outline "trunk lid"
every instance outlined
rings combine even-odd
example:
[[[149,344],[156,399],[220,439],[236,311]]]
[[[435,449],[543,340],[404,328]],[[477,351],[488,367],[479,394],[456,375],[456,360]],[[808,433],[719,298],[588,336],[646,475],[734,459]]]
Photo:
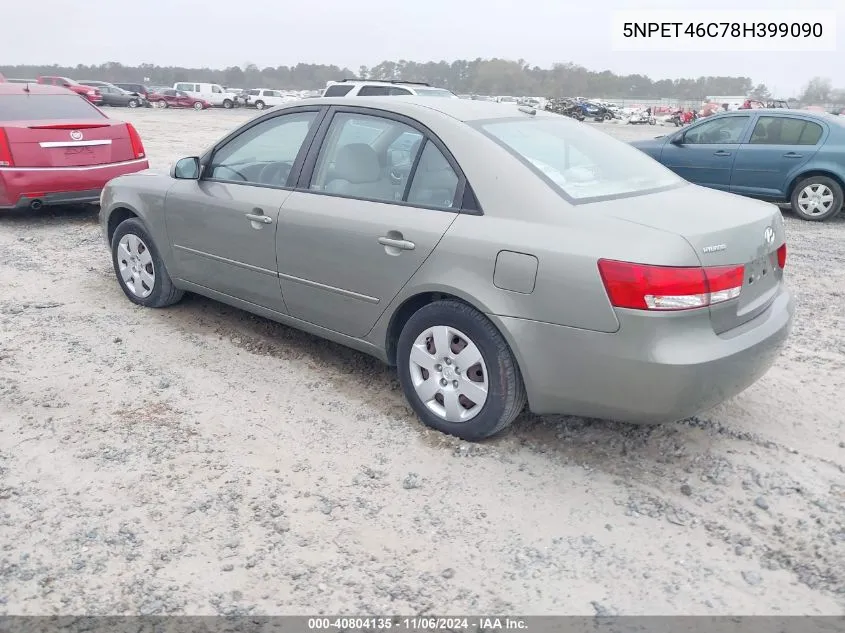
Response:
[[[73,120],[45,121],[18,121],[3,124],[8,140],[15,167],[59,168],[101,165],[135,159],[126,123],[105,119],[96,119],[86,121]]]
[[[739,298],[709,307],[714,332],[722,333],[746,323],[764,311],[778,294],[784,273],[777,263],[777,250],[785,241],[784,222],[780,211],[775,205],[711,189],[693,185],[637,198],[626,198],[599,203],[604,213],[617,218],[680,235],[692,246],[703,267],[744,265],[743,286]]]

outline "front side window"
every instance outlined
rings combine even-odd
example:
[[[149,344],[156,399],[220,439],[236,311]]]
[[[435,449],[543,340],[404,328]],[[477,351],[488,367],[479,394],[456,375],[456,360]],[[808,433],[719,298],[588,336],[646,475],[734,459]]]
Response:
[[[189,90],[191,86],[188,84],[182,83],[178,83],[175,88],[176,90],[180,90],[184,91],[185,90]]]
[[[403,171],[399,165],[391,165],[390,145],[405,134],[417,135],[420,140],[423,136],[415,129],[401,122],[376,116],[342,113],[334,116],[319,154],[310,186],[311,190],[359,198],[390,202],[402,200],[410,170],[410,165]]]
[[[220,87],[215,85],[215,86],[212,87],[212,92],[218,94],[223,92],[221,88]]]
[[[247,94],[251,96],[260,96],[260,93],[261,91],[257,89],[250,89]]]
[[[749,142],[753,144],[800,145],[816,145],[823,134],[823,128],[818,124],[807,120],[784,117],[761,116],[756,124]]]
[[[739,143],[750,117],[746,116],[728,116],[704,122],[689,129],[684,135],[683,144],[712,144]]]
[[[294,162],[311,127],[317,117],[317,112],[300,112],[275,117],[253,126],[237,136],[215,152],[207,173],[207,178],[246,183],[285,187]]]
[[[560,118],[544,117],[540,118],[498,119],[475,122],[474,126],[508,150],[566,198],[573,202],[588,202],[599,198],[624,197],[685,185],[687,183],[671,171],[633,147],[591,127]]]

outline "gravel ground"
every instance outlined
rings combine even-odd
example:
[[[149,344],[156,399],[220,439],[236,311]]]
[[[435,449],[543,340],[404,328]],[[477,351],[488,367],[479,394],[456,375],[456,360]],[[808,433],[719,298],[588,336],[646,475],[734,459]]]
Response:
[[[122,296],[96,223],[96,211],[89,208],[3,214],[0,226],[0,614],[238,614],[389,613],[638,614],[841,614],[845,608],[845,275],[845,215],[823,226],[799,221],[786,212],[789,241],[788,280],[799,300],[794,336],[777,364],[758,384],[713,411],[682,423],[646,428],[567,417],[522,416],[504,436],[473,446],[422,428],[406,406],[394,373],[369,357],[194,295],[169,310],[137,308]],[[253,114],[241,111],[144,111],[113,111],[137,124],[155,168],[200,150]],[[658,134],[661,128],[603,125],[624,140]]]

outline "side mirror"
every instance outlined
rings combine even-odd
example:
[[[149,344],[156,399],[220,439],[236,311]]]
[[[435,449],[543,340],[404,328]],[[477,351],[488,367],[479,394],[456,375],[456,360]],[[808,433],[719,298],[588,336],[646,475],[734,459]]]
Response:
[[[670,143],[674,145],[679,146],[683,145],[684,141],[684,137],[685,135],[686,134],[682,133],[673,137],[670,141]]]
[[[198,157],[187,157],[179,160],[172,166],[170,173],[171,177],[177,179],[194,180],[198,180],[200,175],[200,162]]]

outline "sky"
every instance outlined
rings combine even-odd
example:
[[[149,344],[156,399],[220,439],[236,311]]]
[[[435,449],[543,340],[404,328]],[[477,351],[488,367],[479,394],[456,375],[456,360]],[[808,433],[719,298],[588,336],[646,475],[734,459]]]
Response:
[[[834,87],[845,88],[845,0],[702,0],[708,10],[727,9],[753,11],[764,19],[772,9],[837,9],[836,52],[634,52],[613,50],[614,11],[697,8],[693,2],[606,0],[602,2],[560,0],[324,0],[320,2],[297,0],[113,0],[109,3],[95,0],[41,0],[26,2],[11,0],[0,13],[0,59],[5,64],[98,64],[113,60],[127,65],[146,64],[220,68],[255,63],[260,67],[309,63],[335,64],[356,71],[360,65],[372,66],[386,59],[419,61],[488,58],[524,59],[532,65],[547,67],[560,62],[572,62],[594,70],[609,70],[620,74],[639,73],[656,79],[722,75],[742,75],[767,84],[775,97],[785,98],[796,95],[813,75],[831,78]]]

